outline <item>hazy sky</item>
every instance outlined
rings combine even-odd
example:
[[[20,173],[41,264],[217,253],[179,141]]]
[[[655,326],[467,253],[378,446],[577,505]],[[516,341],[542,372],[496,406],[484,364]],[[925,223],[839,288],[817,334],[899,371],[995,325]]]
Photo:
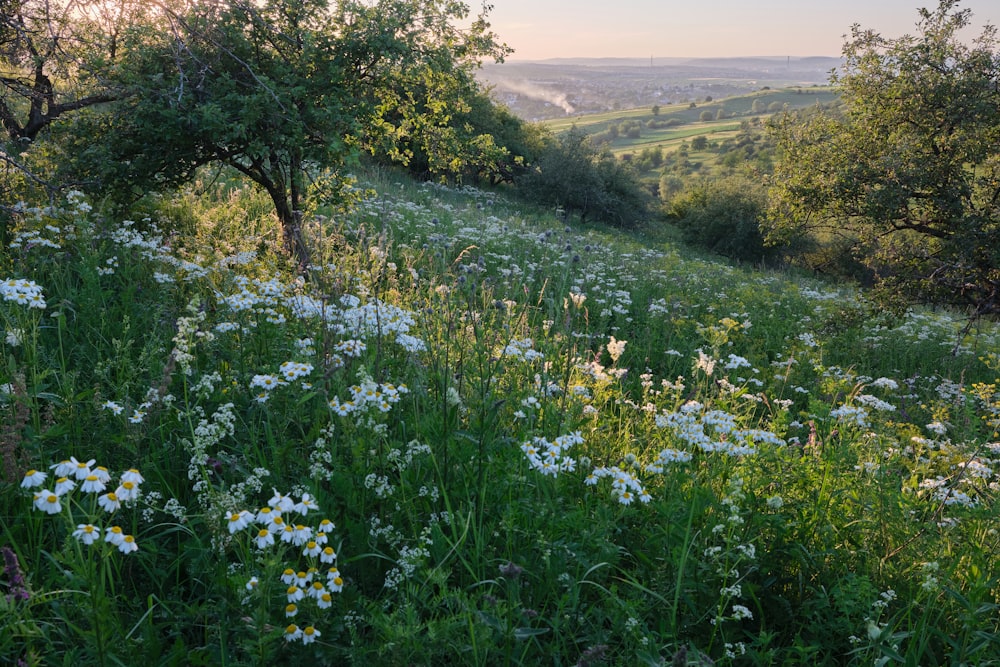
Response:
[[[511,59],[541,59],[557,57],[619,57],[804,56],[838,56],[853,23],[891,37],[915,32],[919,7],[937,8],[937,0],[619,0],[492,0],[491,24],[502,40],[516,50]],[[973,36],[980,34],[984,22],[1000,25],[1000,2],[996,0],[966,0],[959,5],[973,11]]]

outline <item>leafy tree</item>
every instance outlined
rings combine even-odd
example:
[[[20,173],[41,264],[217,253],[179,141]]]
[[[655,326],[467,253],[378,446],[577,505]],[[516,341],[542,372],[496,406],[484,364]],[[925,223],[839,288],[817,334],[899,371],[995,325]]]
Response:
[[[330,4],[323,0],[193,0],[175,12],[161,4],[167,26],[154,34],[133,30],[134,54],[120,70],[118,82],[125,94],[109,114],[88,116],[86,128],[74,127],[67,134],[67,156],[77,158],[78,173],[99,189],[122,198],[189,180],[200,166],[213,163],[230,166],[264,189],[272,200],[287,248],[304,267],[309,258],[299,225],[306,204],[338,191],[346,162],[358,151],[401,139],[412,127],[435,128],[446,122],[451,93],[466,83],[465,73],[487,54],[500,58],[507,50],[497,43],[482,15],[460,30],[455,24],[468,19],[467,5],[449,0],[408,0],[346,1]],[[439,102],[429,99],[442,90],[447,94]],[[412,85],[416,80],[426,84],[421,90]]]
[[[78,0],[1,0],[0,5],[0,123],[8,140],[19,141],[23,145],[36,139],[40,133],[66,114],[116,99],[117,91],[109,86],[108,73],[126,53],[121,37],[128,26],[150,20],[151,12],[148,4],[132,0],[114,0],[97,4]]]
[[[660,105],[656,104],[654,104],[651,108],[651,112],[653,116],[658,116],[661,110],[661,109]]]
[[[772,240],[821,229],[853,235],[862,260],[873,269],[886,293],[914,301],[926,301],[968,307],[973,317],[1000,315],[1000,64],[995,27],[989,26],[968,46],[960,40],[960,33],[969,25],[970,11],[957,9],[958,0],[942,0],[936,10],[920,10],[919,35],[888,39],[856,25],[844,48],[845,65],[833,80],[843,91],[843,117],[817,110],[798,122],[789,114],[774,125],[783,156],[776,169],[768,230]]]
[[[716,116],[714,113],[708,110],[700,112],[699,118],[701,121],[706,122],[713,120]]]

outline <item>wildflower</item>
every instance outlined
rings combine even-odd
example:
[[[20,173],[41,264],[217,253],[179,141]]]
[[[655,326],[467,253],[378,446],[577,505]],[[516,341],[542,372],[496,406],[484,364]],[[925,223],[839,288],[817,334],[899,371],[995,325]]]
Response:
[[[263,549],[274,544],[274,536],[265,528],[259,530],[257,535],[254,539],[259,549]]]
[[[322,582],[318,581],[314,581],[310,586],[308,590],[308,596],[319,600],[326,591],[326,590]]]
[[[285,614],[286,618],[290,618],[295,616],[298,612],[297,605],[293,603],[289,603],[285,609]]]
[[[119,549],[124,555],[138,550],[138,546],[135,541],[134,537],[131,535],[125,535],[121,540],[121,542],[117,545]]]
[[[294,501],[291,497],[283,495],[274,488],[274,494],[268,502],[269,506],[278,510],[283,513],[292,511],[295,505]]]
[[[111,526],[106,529],[105,541],[115,546],[119,546],[124,542],[125,536],[122,529],[118,526]]]
[[[99,539],[100,535],[100,530],[95,526],[91,524],[79,524],[76,530],[71,534],[87,546],[91,545]]]
[[[295,528],[290,524],[285,524],[281,530],[280,537],[281,542],[286,543],[292,543],[299,547],[295,539],[296,533]]]
[[[97,475],[91,474],[86,476],[81,486],[81,490],[85,493],[99,493],[105,489],[105,485],[99,479]]]
[[[327,591],[322,593],[320,597],[317,601],[317,606],[321,609],[329,609],[332,605],[332,595]]]
[[[114,401],[108,400],[103,403],[101,407],[104,409],[109,410],[116,416],[121,414],[124,409],[121,405]]]
[[[255,521],[260,524],[270,525],[274,517],[280,517],[280,513],[275,511],[270,507],[264,507],[258,511],[255,517]]]
[[[97,466],[92,472],[102,484],[106,484],[110,481],[111,477],[106,467],[102,466]]]
[[[62,508],[57,493],[44,489],[34,495],[34,505],[36,509],[51,514],[55,514],[60,512]]]
[[[316,557],[321,553],[321,549],[319,545],[314,541],[308,541],[303,550],[303,554],[309,557]]]
[[[73,473],[77,481],[84,480],[91,472],[91,467],[96,463],[96,459],[91,459],[86,462],[81,462],[76,460],[75,457],[70,457],[70,462],[72,466]]]
[[[320,561],[324,563],[332,563],[336,561],[337,555],[333,548],[328,546],[324,548],[320,554]]]
[[[228,515],[228,529],[230,534],[234,534],[250,525],[253,515],[244,509],[243,511],[232,513]]]
[[[249,591],[255,591],[259,585],[259,581],[257,576],[252,576],[249,581],[245,584],[245,588]]]
[[[296,546],[302,546],[311,541],[312,535],[312,528],[300,524],[294,526],[292,537],[292,543]]]
[[[53,471],[53,474],[58,477],[67,477],[75,473],[75,465],[69,460],[64,460],[50,467]]]
[[[622,489],[618,495],[619,502],[624,505],[629,505],[633,502],[634,496],[628,490]]]
[[[311,510],[317,510],[319,509],[315,501],[310,494],[304,493],[300,502],[294,505],[293,510],[299,514],[306,515]]]
[[[98,505],[107,512],[111,513],[119,509],[121,505],[121,501],[115,492],[110,492],[103,495],[98,498]]]
[[[292,584],[301,588],[305,588],[311,582],[313,578],[313,573],[311,572],[301,571],[297,573]]]
[[[606,348],[613,363],[617,362],[623,353],[626,345],[628,341],[619,341],[613,336],[611,336],[606,346]]]
[[[301,639],[302,639],[303,644],[308,644],[313,642],[321,635],[320,631],[316,630],[313,626],[307,626],[303,631]]]
[[[296,575],[295,571],[291,568],[286,568],[283,572],[280,578],[283,583],[287,586],[290,586],[296,582]]]
[[[746,607],[742,605],[734,604],[732,608],[732,613],[735,620],[749,619],[752,620],[753,616],[752,612]]]
[[[55,490],[54,490],[57,495],[61,496],[73,490],[76,486],[75,482],[67,477],[61,477],[56,480]]]
[[[328,519],[323,519],[317,528],[317,532],[322,533],[328,533],[335,529],[334,523]]]
[[[46,478],[46,473],[32,469],[26,472],[21,483],[21,488],[32,488],[36,486],[40,486]]]
[[[116,489],[115,494],[121,501],[127,502],[138,498],[138,487],[134,482],[128,481],[123,481],[121,485]]]
[[[285,630],[284,636],[286,641],[290,642],[301,638],[303,634],[296,624],[293,623],[287,626]]]
[[[142,422],[146,415],[146,411],[141,409],[134,409],[132,415],[128,418],[128,422],[132,424],[137,424]]]
[[[131,482],[137,485],[144,483],[144,479],[139,471],[133,468],[126,471],[122,473],[121,480],[123,484],[126,482]]]
[[[287,587],[286,593],[288,601],[292,603],[300,601],[305,597],[305,593],[301,588],[295,585]]]
[[[339,573],[336,575],[328,578],[328,585],[331,591],[336,592],[342,592],[344,582],[341,576],[340,578]]]

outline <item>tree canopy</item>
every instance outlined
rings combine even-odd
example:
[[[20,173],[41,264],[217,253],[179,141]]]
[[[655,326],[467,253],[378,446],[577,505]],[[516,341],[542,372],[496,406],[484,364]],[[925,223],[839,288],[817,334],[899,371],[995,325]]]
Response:
[[[890,39],[855,25],[843,49],[844,65],[832,78],[844,97],[843,116],[817,112],[799,120],[787,114],[774,125],[783,157],[776,168],[767,229],[772,240],[817,230],[851,236],[861,259],[872,269],[881,286],[897,300],[948,304],[968,308],[972,317],[1000,315],[1000,62],[995,27],[987,25],[969,45],[961,38],[971,19],[970,11],[958,8],[958,0],[942,0],[935,10],[920,10],[917,34]]]
[[[160,3],[162,26],[140,25],[125,35],[132,57],[114,72],[118,99],[109,112],[82,115],[78,124],[66,128],[63,146],[77,178],[124,199],[155,187],[186,182],[200,166],[212,163],[229,165],[263,188],[273,201],[286,245],[303,267],[309,258],[298,228],[302,211],[314,195],[339,191],[336,185],[351,154],[401,135],[407,126],[434,125],[446,112],[447,97],[434,104],[406,104],[408,83],[432,82],[434,92],[468,89],[469,72],[484,57],[502,58],[506,51],[490,31],[484,15],[471,18],[466,4],[449,0],[379,0],[375,2],[308,0],[195,0],[179,7]]]

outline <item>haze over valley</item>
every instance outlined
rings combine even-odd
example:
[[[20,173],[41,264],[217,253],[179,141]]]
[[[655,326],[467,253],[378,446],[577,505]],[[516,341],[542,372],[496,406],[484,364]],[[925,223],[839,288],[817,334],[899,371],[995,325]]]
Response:
[[[776,88],[795,86],[809,87],[828,83],[830,72],[841,62],[839,57],[747,57],[740,58],[566,58],[537,61],[511,61],[500,64],[485,64],[480,72],[480,79],[492,87],[492,96],[525,120],[539,120],[648,106],[703,101],[706,97],[719,98],[747,93],[767,87]]]

